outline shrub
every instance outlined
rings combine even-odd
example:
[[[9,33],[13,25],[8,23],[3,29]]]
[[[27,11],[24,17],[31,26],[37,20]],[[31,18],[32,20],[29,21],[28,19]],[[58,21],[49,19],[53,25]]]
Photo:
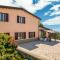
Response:
[[[16,45],[14,44],[10,44],[14,42],[12,42],[12,37],[8,35],[4,34],[0,34],[0,60],[24,60],[24,58],[22,58],[22,57],[19,53],[18,55],[18,51],[16,51]]]

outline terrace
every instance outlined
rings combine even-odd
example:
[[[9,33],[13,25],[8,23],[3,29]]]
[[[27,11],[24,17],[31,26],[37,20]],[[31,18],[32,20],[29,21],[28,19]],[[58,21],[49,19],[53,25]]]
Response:
[[[39,41],[33,41],[26,43],[19,44],[19,45],[17,49],[23,52],[36,58],[39,60],[41,59],[42,60],[60,60],[60,41],[58,40],[56,41],[52,40],[51,42],[47,41],[37,40]]]

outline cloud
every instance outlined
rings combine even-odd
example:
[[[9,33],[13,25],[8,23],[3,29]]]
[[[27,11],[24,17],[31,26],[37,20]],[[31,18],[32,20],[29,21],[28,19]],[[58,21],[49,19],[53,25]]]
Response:
[[[55,31],[60,32],[60,29],[52,29]]]
[[[45,21],[45,22],[42,23],[45,25],[56,25],[60,24],[60,16],[53,18]]]
[[[47,11],[49,12],[44,13],[44,15],[50,15],[48,14],[52,11]]]
[[[0,4],[12,6],[22,7],[29,11],[29,12],[34,13],[38,10],[43,8],[47,5],[51,3],[53,1],[60,1],[58,0],[39,0],[39,2],[38,3],[34,5],[34,4],[31,3],[34,1],[30,0],[16,0],[16,3],[14,4],[12,4],[12,0],[0,0]],[[49,1],[50,1],[50,2],[49,3]]]
[[[0,0],[0,6],[2,4],[3,5],[7,5],[20,7],[20,6],[24,8],[33,13],[37,11],[36,10],[42,9],[43,8],[47,5],[51,3],[53,1],[60,1],[58,0],[39,0],[39,2],[37,4],[33,5],[32,2],[34,1],[30,0],[16,0],[16,3],[14,4],[12,4],[12,0]],[[55,7],[54,6],[54,8],[55,8]]]
[[[12,0],[0,0],[0,5],[3,4],[1,5],[6,5],[13,6],[22,7],[29,11],[29,12],[34,13],[38,10],[43,8],[47,5],[51,3],[47,1],[50,1],[48,0],[41,0],[36,4],[35,5],[31,3],[34,1],[30,0],[16,0],[16,3],[14,4],[12,4]]]
[[[47,15],[51,16],[60,14],[60,9],[59,11],[60,5],[58,4],[56,5],[55,5],[52,7],[51,7],[49,11],[44,14],[45,15]],[[50,11],[51,11],[53,10],[53,12],[51,14]],[[50,12],[50,15],[49,14]]]
[[[18,4],[15,3],[14,5],[12,0],[0,0],[0,5],[11,6],[18,7]]]
[[[11,0],[0,0],[0,6],[2,4],[3,5],[10,4]]]
[[[31,12],[34,13],[38,10],[43,8],[47,5],[51,3],[47,1],[49,0],[41,0],[36,4],[35,5],[31,3],[34,1],[30,0],[16,0],[18,4],[19,5]]]
[[[55,11],[49,15],[51,16],[55,15],[57,15],[55,16],[60,15],[60,11]]]
[[[54,5],[50,10],[54,10],[53,9],[56,11],[60,9],[57,9],[60,7],[59,3],[58,5]]]
[[[55,2],[60,0],[49,0],[47,1],[52,1],[53,2],[54,1]]]
[[[60,13],[60,9],[59,11],[60,5],[55,5],[49,10],[54,10],[54,12],[50,14],[50,16],[57,15],[59,15]]]

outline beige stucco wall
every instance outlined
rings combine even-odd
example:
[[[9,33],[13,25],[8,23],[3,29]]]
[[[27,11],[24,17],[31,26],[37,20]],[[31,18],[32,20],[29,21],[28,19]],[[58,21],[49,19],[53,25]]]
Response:
[[[0,8],[0,12],[4,13],[8,13],[9,15],[9,22],[0,22],[0,33],[2,33],[9,32],[11,36],[15,37],[14,36],[14,33],[17,32],[26,32],[26,38],[29,39],[28,36],[28,32],[35,32],[36,33],[36,37],[34,38],[38,38],[38,22],[39,20],[35,17],[28,13],[23,10],[13,9],[4,8]],[[26,23],[24,24],[17,23],[17,18],[18,14],[20,16],[25,16],[26,18]]]

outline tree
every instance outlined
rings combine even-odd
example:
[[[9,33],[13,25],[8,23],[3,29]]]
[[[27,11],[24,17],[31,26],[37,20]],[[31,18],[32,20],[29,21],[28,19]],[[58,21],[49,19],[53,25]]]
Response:
[[[11,44],[11,41],[9,41],[13,38],[11,36],[4,34],[0,34],[0,60],[24,60],[24,58],[22,58],[22,57],[16,49],[16,45],[15,44]]]
[[[43,24],[39,22],[39,27],[43,27],[42,28],[44,27]]]

